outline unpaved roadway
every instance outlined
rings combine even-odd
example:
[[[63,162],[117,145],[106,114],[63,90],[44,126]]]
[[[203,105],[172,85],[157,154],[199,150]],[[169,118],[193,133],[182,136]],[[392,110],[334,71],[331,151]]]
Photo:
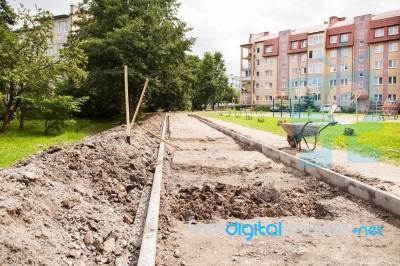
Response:
[[[166,159],[160,213],[160,224],[157,248],[157,265],[364,265],[400,265],[400,220],[390,214],[366,203],[310,176],[268,158],[258,152],[250,150],[230,138],[195,119],[183,114],[170,114],[169,125],[169,140],[181,147],[184,151],[169,150]],[[261,230],[265,236],[259,234],[249,240],[250,225],[259,224],[270,225],[268,233],[278,235],[272,236]],[[234,234],[240,224],[248,227],[244,231],[248,235],[230,236],[224,230],[231,223],[238,227],[230,226],[230,233]],[[367,237],[364,229],[370,230]],[[278,231],[274,231],[274,224]]]

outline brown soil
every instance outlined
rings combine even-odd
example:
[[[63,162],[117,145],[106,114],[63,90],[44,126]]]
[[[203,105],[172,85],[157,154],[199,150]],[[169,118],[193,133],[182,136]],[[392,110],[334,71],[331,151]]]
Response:
[[[156,150],[159,144],[138,127],[132,133],[132,145],[126,144],[124,127],[119,127],[88,138],[68,147],[55,147],[34,155],[7,169],[0,171],[0,265],[82,265],[115,264],[121,256],[125,256],[129,247],[133,251],[139,247],[131,247],[131,221],[135,216],[142,193],[146,187],[150,187],[155,167]],[[161,115],[154,115],[145,122],[149,128],[156,131],[161,123]]]

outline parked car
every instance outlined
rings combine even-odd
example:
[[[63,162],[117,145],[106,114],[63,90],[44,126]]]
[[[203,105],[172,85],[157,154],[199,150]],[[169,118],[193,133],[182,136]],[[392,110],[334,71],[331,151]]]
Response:
[[[325,104],[320,106],[320,110],[318,111],[328,113],[330,110],[330,105],[329,104]]]
[[[279,107],[273,106],[270,108],[270,112],[281,112],[282,111],[283,112],[287,110],[283,107]]]

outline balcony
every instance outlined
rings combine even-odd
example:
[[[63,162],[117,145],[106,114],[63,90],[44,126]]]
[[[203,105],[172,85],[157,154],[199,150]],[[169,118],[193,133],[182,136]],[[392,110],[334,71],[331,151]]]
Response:
[[[241,80],[243,82],[250,82],[251,81],[251,77],[249,76],[247,77],[242,77]]]

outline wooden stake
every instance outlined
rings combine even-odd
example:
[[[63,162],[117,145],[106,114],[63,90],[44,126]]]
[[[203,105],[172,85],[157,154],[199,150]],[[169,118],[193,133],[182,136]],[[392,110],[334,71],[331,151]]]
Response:
[[[130,141],[131,132],[130,121],[130,115],[129,100],[128,81],[128,69],[127,65],[124,66],[125,92],[126,110],[126,139],[127,143],[131,144]]]
[[[181,148],[175,145],[160,137],[153,132],[149,130],[142,126],[140,127],[147,132],[147,133],[156,138],[164,142],[174,148],[178,150],[179,150],[183,151],[182,150]]]
[[[144,86],[144,87],[142,91],[142,93],[137,106],[135,111],[134,116],[131,123],[130,128],[132,128],[134,124],[136,118],[138,114],[140,107],[141,104],[145,93],[147,89],[149,80],[147,78]]]

